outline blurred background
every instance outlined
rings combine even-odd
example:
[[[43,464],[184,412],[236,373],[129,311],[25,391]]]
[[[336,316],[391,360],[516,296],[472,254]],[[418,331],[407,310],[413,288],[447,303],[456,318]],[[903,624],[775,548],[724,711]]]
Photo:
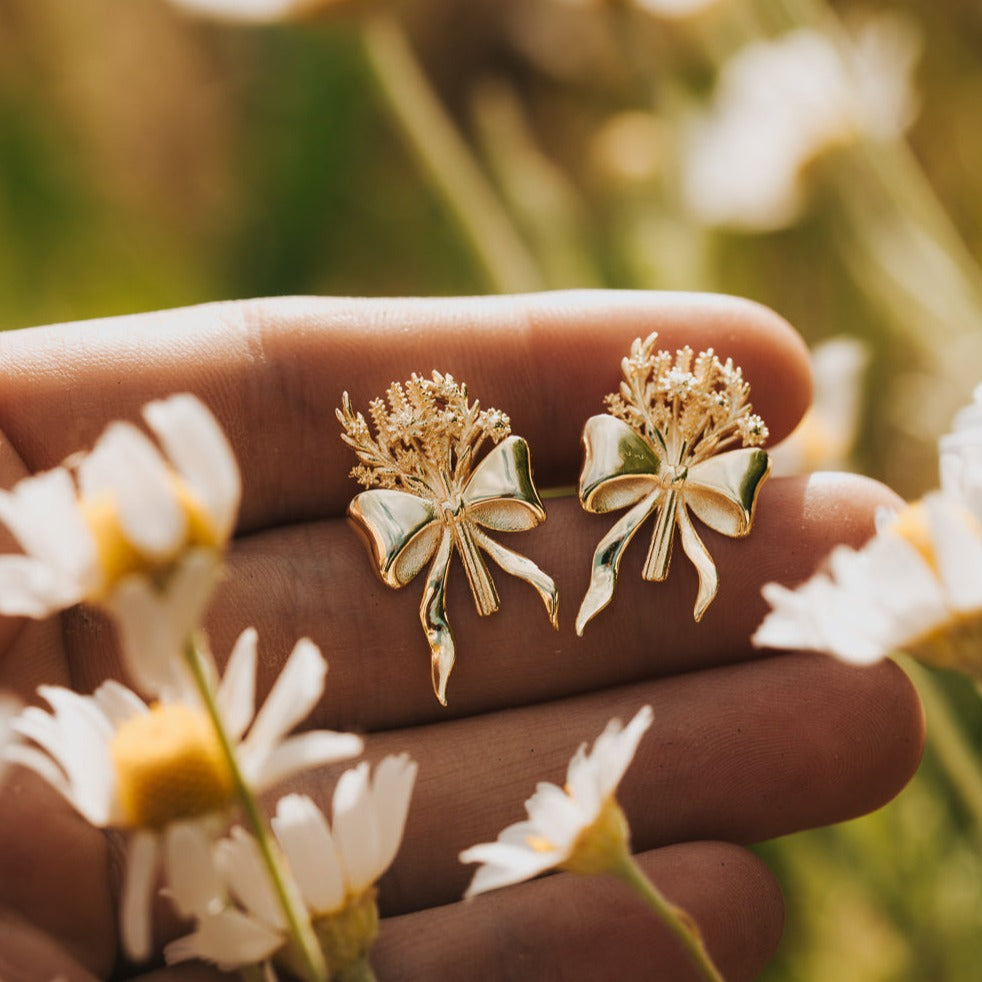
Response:
[[[283,294],[464,294],[591,286],[725,291],[751,297],[776,309],[798,327],[816,351],[817,407],[778,459],[785,472],[836,465],[872,474],[910,498],[937,484],[936,441],[982,375],[982,5],[962,0],[821,3],[808,0],[294,0],[0,0],[0,329],[241,297]],[[929,747],[918,778],[895,802],[872,817],[765,845],[760,851],[780,874],[788,897],[788,932],[768,980],[962,980],[982,977],[982,788],[976,751],[982,732],[980,698],[967,682],[935,673],[918,675],[929,713]]]

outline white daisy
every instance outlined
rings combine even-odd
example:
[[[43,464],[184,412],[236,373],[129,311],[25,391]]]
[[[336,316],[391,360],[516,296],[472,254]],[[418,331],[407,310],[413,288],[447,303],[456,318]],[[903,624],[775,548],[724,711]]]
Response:
[[[92,825],[129,831],[128,860],[120,908],[121,936],[129,956],[144,959],[151,951],[150,901],[162,855],[168,879],[175,852],[171,838],[190,823],[211,836],[219,835],[237,801],[236,783],[240,778],[255,795],[301,770],[360,754],[363,743],[357,735],[318,731],[286,736],[313,709],[323,690],[326,665],[317,647],[307,639],[298,642],[259,712],[254,714],[256,631],[250,628],[243,632],[232,651],[224,677],[214,690],[214,699],[240,774],[234,775],[204,705],[191,687],[174,699],[149,706],[122,684],[109,680],[88,697],[58,686],[41,686],[38,691],[51,707],[50,713],[32,706],[22,711],[13,728],[32,743],[9,746],[4,756],[39,773]]]
[[[42,618],[82,601],[100,604],[116,617],[128,669],[141,688],[158,695],[174,683],[170,673],[174,657],[200,620],[236,517],[241,490],[238,468],[227,439],[213,416],[194,396],[183,394],[146,405],[142,413],[165,453],[136,427],[119,421],[109,425],[92,450],[55,469],[21,481],[11,491],[0,491],[0,516],[24,550],[24,554],[0,556],[0,614]]]
[[[768,451],[772,462],[772,477],[818,471],[847,469],[862,419],[863,377],[870,356],[868,345],[854,337],[838,336],[819,343],[811,351],[813,383],[812,405],[795,430],[786,440]]]
[[[339,0],[171,0],[172,5],[191,14],[211,19],[235,22],[258,24],[291,20],[308,16],[320,9],[335,5]]]
[[[978,509],[982,502],[982,391],[978,391],[975,405],[957,417],[955,432],[941,439],[942,487],[896,513],[880,516],[877,534],[859,551],[840,546],[829,556],[828,567],[794,590],[772,583],[762,589],[771,609],[754,635],[754,643],[767,648],[821,650],[856,664],[871,664],[900,649],[927,663],[959,668],[982,679],[982,518]]]
[[[891,14],[868,18],[844,43],[812,29],[799,28],[774,39],[756,41],[743,47],[723,65],[710,109],[690,119],[682,169],[682,195],[691,213],[703,223],[759,231],[785,227],[798,218],[806,200],[805,175],[811,163],[831,150],[865,139],[890,140],[899,137],[914,119],[917,101],[911,78],[921,43],[915,27],[906,20]]]
[[[568,765],[565,790],[546,782],[540,782],[533,796],[526,802],[527,820],[511,825],[501,832],[496,842],[477,845],[462,852],[459,857],[462,863],[482,862],[466,892],[467,897],[529,879],[554,867],[587,873],[607,871],[627,850],[628,831],[626,821],[614,797],[616,789],[635,753],[640,740],[653,721],[651,706],[643,706],[624,729],[619,720],[612,720],[596,740],[590,754],[582,744]]]
[[[400,844],[418,766],[404,754],[383,758],[371,777],[367,761],[343,773],[334,791],[332,824],[307,796],[293,794],[280,799],[272,825],[293,877],[294,887],[305,906],[332,973],[365,958],[377,933],[376,883],[394,859]],[[171,894],[183,914],[197,917],[196,931],[168,945],[164,953],[169,964],[193,958],[212,961],[225,970],[261,961],[279,952],[287,941],[287,926],[262,865],[256,840],[243,829],[237,828],[215,848],[212,870],[197,862],[184,864],[183,877],[171,881]],[[226,894],[240,906],[228,904]]]
[[[953,420],[952,432],[943,436],[939,442],[939,463],[941,489],[947,496],[960,501],[982,522],[982,384],[974,389],[972,403],[958,412]]]

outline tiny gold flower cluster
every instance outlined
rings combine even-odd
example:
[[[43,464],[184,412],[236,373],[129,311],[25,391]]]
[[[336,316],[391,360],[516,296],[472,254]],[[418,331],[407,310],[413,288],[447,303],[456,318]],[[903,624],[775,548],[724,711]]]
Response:
[[[623,379],[619,392],[606,396],[608,412],[623,420],[676,463],[694,463],[712,456],[739,440],[743,446],[761,446],[768,438],[768,429],[760,416],[753,413],[747,399],[750,387],[743,378],[742,370],[729,359],[723,363],[710,348],[696,356],[688,345],[675,352],[654,349],[658,334],[652,333],[643,342],[637,338],[632,345],[630,355],[622,359]]]
[[[434,371],[430,380],[414,373],[406,383],[395,382],[387,390],[386,399],[376,398],[368,406],[376,434],[374,438],[362,413],[354,411],[347,393],[343,395],[342,408],[335,412],[344,430],[342,438],[355,452],[361,462],[349,474],[364,487],[394,488],[439,499],[451,497],[462,488],[485,440],[490,439],[496,444],[510,434],[510,421],[507,415],[495,409],[481,410],[479,402],[468,403],[466,385],[460,384],[450,375]]]

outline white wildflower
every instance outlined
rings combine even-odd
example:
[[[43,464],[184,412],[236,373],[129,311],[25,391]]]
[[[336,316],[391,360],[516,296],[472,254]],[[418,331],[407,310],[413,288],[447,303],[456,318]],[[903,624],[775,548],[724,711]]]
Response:
[[[378,930],[375,884],[394,859],[401,841],[418,766],[404,754],[383,758],[371,776],[366,761],[343,774],[334,791],[332,823],[307,796],[293,794],[280,799],[272,825],[300,897],[307,910],[332,973],[365,958]],[[183,878],[171,882],[172,895],[185,914],[197,916],[196,931],[168,945],[165,952],[169,964],[193,958],[211,961],[225,970],[261,961],[282,952],[289,933],[260,860],[257,842],[243,829],[237,828],[214,849],[214,874],[204,863],[186,864]]]
[[[651,707],[645,705],[623,729],[619,720],[612,720],[587,754],[586,744],[582,744],[568,765],[565,790],[549,782],[540,782],[534,794],[526,803],[527,820],[506,827],[495,842],[476,845],[460,853],[461,863],[483,863],[476,872],[466,893],[467,897],[529,879],[555,867],[589,874],[608,870],[627,851],[628,827],[614,794],[653,718]]]
[[[916,102],[911,76],[920,43],[914,27],[893,15],[867,19],[857,34],[839,44],[833,37],[801,27],[772,40],[756,41],[739,50],[722,68],[710,109],[690,121],[682,169],[682,195],[689,210],[701,223],[758,231],[781,228],[797,220],[806,202],[805,172],[809,164],[831,150],[864,139],[887,140],[899,137],[914,119]]]
[[[847,468],[859,429],[863,405],[863,375],[869,360],[869,350],[863,342],[853,337],[837,336],[817,344],[811,354],[814,385],[812,404],[794,432],[783,442],[769,451],[772,462],[772,474],[776,476],[805,473],[820,470],[842,470]]]
[[[209,411],[193,396],[184,394],[148,404],[142,413],[164,452],[133,425],[117,421],[107,428],[91,452],[53,470],[22,480],[11,491],[0,491],[0,517],[23,548],[23,555],[0,555],[0,614],[43,618],[85,600],[100,605],[116,617],[128,671],[142,688],[156,695],[177,684],[172,676],[175,657],[200,620],[235,522],[241,491],[238,468],[226,437]]]
[[[311,15],[320,9],[336,5],[339,0],[171,0],[172,5],[187,13],[206,18],[225,21],[256,24],[271,23],[296,19]]]
[[[119,828],[129,833],[127,866],[120,907],[121,934],[126,952],[135,959],[149,956],[151,944],[150,904],[154,882],[163,857],[166,877],[170,879],[175,851],[170,836],[189,825],[212,837],[220,835],[238,800],[235,781],[241,779],[257,794],[300,771],[361,753],[362,741],[356,735],[319,731],[287,735],[312,709],[322,695],[326,665],[316,645],[305,639],[297,643],[261,709],[255,714],[256,632],[250,628],[237,640],[223,678],[214,691],[214,701],[233,749],[237,778],[196,690],[190,687],[176,699],[149,705],[120,683],[109,680],[88,697],[58,686],[41,686],[39,692],[52,709],[26,708],[14,724],[15,731],[31,742],[7,747],[5,757],[41,774],[92,826]]]
[[[754,635],[755,644],[767,647],[824,651],[850,662],[867,665],[901,649],[927,663],[958,668],[982,679],[982,517],[978,509],[982,501],[982,469],[978,468],[982,441],[982,393],[977,393],[975,405],[958,416],[955,431],[941,440],[942,487],[896,513],[881,515],[875,536],[859,551],[840,546],[829,555],[828,567],[794,590],[771,582],[762,591],[772,608]]]

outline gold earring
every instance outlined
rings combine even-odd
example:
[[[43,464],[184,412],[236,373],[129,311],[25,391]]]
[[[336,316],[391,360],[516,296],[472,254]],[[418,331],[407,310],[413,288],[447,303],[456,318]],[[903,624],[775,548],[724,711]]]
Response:
[[[362,413],[353,411],[347,391],[336,414],[343,428],[342,438],[355,452],[360,462],[350,475],[368,489],[354,496],[347,514],[366,541],[381,579],[393,589],[407,585],[426,564],[430,564],[419,614],[431,652],[432,685],[439,701],[446,706],[446,686],[456,655],[444,605],[449,566],[454,552],[460,555],[478,612],[484,616],[499,609],[499,597],[482,553],[486,553],[505,571],[530,583],[541,596],[553,627],[557,627],[558,595],[556,583],[529,559],[503,547],[485,531],[525,531],[545,521],[546,513],[533,483],[528,445],[522,437],[510,435],[510,418],[496,409],[483,410],[451,375],[434,371],[430,380],[414,374],[405,384],[391,383],[384,400],[374,399],[368,409],[376,431],[374,437]],[[495,446],[478,461],[478,452],[489,440]]]
[[[576,633],[581,636],[585,625],[611,601],[623,552],[643,522],[655,513],[655,526],[642,574],[649,582],[667,579],[676,529],[683,549],[698,571],[699,585],[693,619],[699,621],[717,593],[719,573],[688,512],[710,528],[730,537],[746,536],[751,530],[758,493],[770,470],[770,459],[760,447],[769,435],[763,420],[751,412],[748,384],[730,359],[722,363],[710,348],[694,356],[689,346],[673,354],[655,348],[657,333],[643,340],[636,338],[622,364],[624,378],[617,393],[606,396],[608,413],[589,418],[583,432],[585,458],[577,492],[583,509],[598,514],[629,508],[597,545],[593,558],[590,583],[576,619]]]

